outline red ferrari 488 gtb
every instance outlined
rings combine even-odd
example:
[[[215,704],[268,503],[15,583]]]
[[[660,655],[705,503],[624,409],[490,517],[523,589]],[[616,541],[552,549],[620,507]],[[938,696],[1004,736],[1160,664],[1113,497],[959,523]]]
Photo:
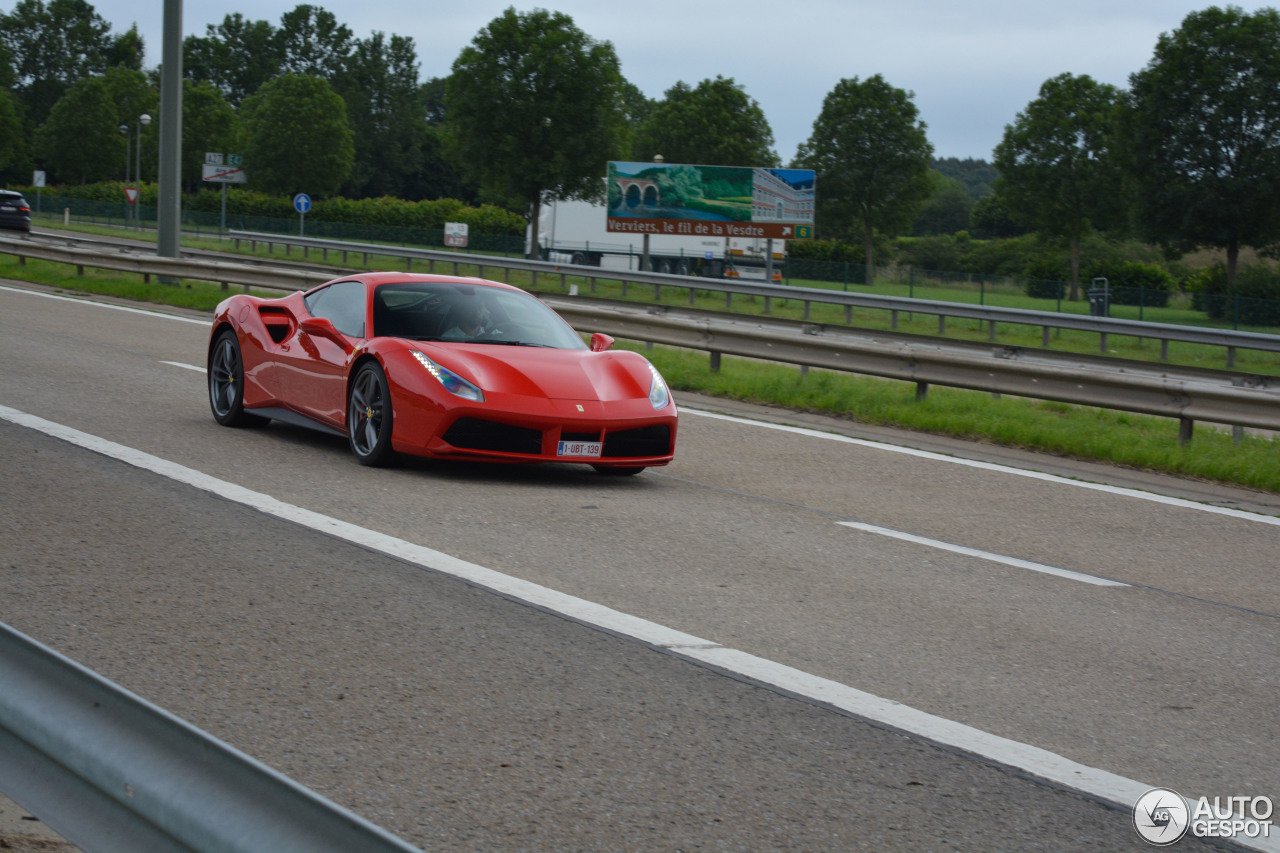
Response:
[[[226,426],[261,424],[272,418],[347,436],[356,459],[369,466],[387,462],[395,452],[430,457],[525,463],[553,461],[587,463],[604,473],[631,474],[672,461],[677,428],[677,411],[666,383],[655,368],[639,353],[609,350],[613,339],[596,333],[589,347],[561,317],[535,297],[515,287],[483,279],[381,272],[351,275],[276,300],[237,294],[216,308],[208,352],[209,397],[214,419]]]

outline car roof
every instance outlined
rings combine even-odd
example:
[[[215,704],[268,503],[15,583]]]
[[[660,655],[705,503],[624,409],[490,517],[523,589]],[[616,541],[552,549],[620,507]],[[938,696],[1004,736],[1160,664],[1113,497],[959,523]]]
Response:
[[[23,194],[19,191],[7,190],[0,190],[0,196],[12,198],[23,198]]]
[[[359,280],[375,288],[387,285],[410,284],[457,284],[489,287],[497,289],[525,292],[519,288],[505,283],[483,278],[388,271],[360,273],[338,278],[311,289],[313,290],[341,281]]]

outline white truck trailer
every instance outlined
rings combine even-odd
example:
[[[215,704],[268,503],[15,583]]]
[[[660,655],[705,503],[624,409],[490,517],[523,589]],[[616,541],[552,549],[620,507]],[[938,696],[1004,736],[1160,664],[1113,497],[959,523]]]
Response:
[[[607,230],[607,211],[604,205],[581,201],[552,201],[542,204],[539,222],[539,256],[545,260],[623,270],[643,271],[644,237],[637,234],[615,233]],[[649,237],[649,258],[652,272],[722,278],[768,280],[770,271],[775,282],[781,280],[780,271],[785,255],[785,241],[749,238],[654,234]]]

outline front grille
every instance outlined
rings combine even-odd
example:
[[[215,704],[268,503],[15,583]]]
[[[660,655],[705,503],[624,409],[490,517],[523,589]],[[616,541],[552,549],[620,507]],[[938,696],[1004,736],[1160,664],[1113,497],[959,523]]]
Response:
[[[538,455],[542,450],[542,433],[538,430],[474,418],[459,418],[445,434],[444,440],[455,447],[465,449]]]
[[[666,425],[654,425],[646,427],[620,431],[606,435],[603,448],[603,456],[613,458],[635,458],[667,455],[670,451],[670,428]]]

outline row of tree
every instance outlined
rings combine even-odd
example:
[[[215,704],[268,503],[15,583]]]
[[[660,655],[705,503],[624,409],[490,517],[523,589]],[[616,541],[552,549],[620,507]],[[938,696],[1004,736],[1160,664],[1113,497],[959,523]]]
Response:
[[[256,190],[420,199],[445,196],[502,203],[536,219],[542,200],[598,195],[604,161],[625,159],[733,165],[777,165],[773,134],[760,108],[731,77],[676,84],[655,102],[623,78],[612,44],[590,38],[563,13],[509,9],[480,31],[458,55],[449,77],[420,82],[412,39],[376,33],[360,40],[322,8],[302,4],[282,17],[279,27],[235,14],[184,43],[184,180],[197,187],[204,151],[241,152]],[[996,192],[971,211],[991,233],[1029,227],[1070,243],[1077,280],[1083,236],[1098,231],[1133,232],[1170,247],[1219,246],[1226,251],[1231,282],[1241,246],[1266,247],[1280,238],[1280,18],[1275,9],[1212,8],[1188,15],[1179,29],[1160,38],[1149,66],[1134,74],[1128,92],[1068,73],[1045,82],[1038,97],[1009,125],[995,153]],[[61,182],[88,182],[120,176],[130,136],[141,139],[145,164],[155,164],[156,133],[138,134],[137,116],[157,111],[157,71],[141,70],[142,43],[135,30],[116,36],[85,0],[20,0],[11,13],[0,16],[0,174],[11,176],[36,163]],[[933,151],[911,94],[876,76],[841,80],[831,91],[792,165],[817,171],[819,234],[860,243],[870,273],[877,238],[907,232],[927,215],[936,231],[972,205],[971,193],[929,167]]]

